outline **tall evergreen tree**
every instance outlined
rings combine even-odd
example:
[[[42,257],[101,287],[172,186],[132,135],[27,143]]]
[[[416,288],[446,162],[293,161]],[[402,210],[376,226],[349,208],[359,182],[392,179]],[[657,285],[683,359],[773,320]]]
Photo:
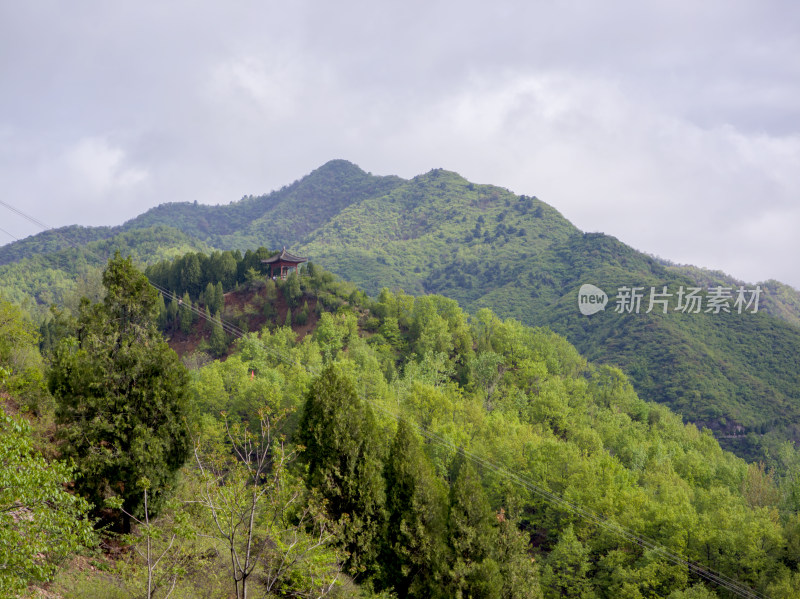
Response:
[[[217,282],[215,286],[215,290],[214,303],[211,308],[213,312],[217,313],[222,311],[224,307],[224,291],[222,282]]]
[[[451,487],[448,523],[448,539],[452,554],[452,561],[450,573],[452,597],[501,598],[502,582],[499,566],[492,556],[498,538],[491,509],[482,487],[478,473],[470,462],[459,456],[454,467],[455,479]]]
[[[194,322],[195,315],[192,309],[192,303],[188,292],[185,292],[180,303],[179,312],[179,323],[180,329],[183,333],[187,334],[191,333],[192,326]]]
[[[215,286],[210,280],[207,284],[203,293],[202,300],[205,305],[209,310],[214,311],[216,303],[216,297]]]
[[[331,365],[315,380],[308,392],[299,428],[299,440],[306,448],[302,455],[308,466],[307,481],[310,486],[319,490],[327,502],[330,515],[343,526],[342,540],[343,548],[349,555],[344,566],[352,573],[374,573],[377,564],[379,537],[383,524],[384,489],[378,430],[371,409],[360,401],[350,380]]]
[[[167,327],[174,333],[177,329],[178,324],[178,320],[179,306],[176,294],[173,291],[173,298],[170,302],[167,308]]]
[[[420,442],[409,425],[401,421],[390,450],[385,467],[387,524],[385,547],[382,558],[382,567],[386,584],[393,586],[399,597],[434,597],[440,595],[442,590],[442,567],[445,556],[445,541],[447,493],[442,482],[436,478],[433,468],[422,450]]]
[[[158,293],[157,304],[157,324],[158,328],[162,331],[166,329],[168,320],[167,307],[163,297],[161,293]]]
[[[209,342],[211,353],[216,357],[222,357],[226,352],[228,344],[228,340],[222,325],[221,319],[218,312],[214,317]]]
[[[95,513],[99,513],[107,496],[122,497],[124,512],[140,514],[142,494],[136,483],[145,476],[151,483],[153,508],[157,507],[163,491],[189,455],[189,440],[184,421],[187,397],[188,373],[156,329],[157,293],[129,259],[123,259],[117,254],[109,263],[103,274],[103,283],[107,291],[104,301],[95,305],[84,299],[80,307],[76,335],[62,341],[56,352],[48,384],[57,401],[57,420],[64,443],[63,453],[75,461],[77,473],[76,490],[94,504]],[[123,515],[124,529],[130,529],[130,519]]]

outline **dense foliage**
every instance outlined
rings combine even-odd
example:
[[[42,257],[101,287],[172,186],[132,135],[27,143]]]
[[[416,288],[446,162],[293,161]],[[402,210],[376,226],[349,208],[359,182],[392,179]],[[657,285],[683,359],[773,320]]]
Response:
[[[300,277],[274,287],[270,300],[264,295],[271,281],[253,278],[229,299],[240,301],[247,296],[275,305],[314,305],[312,328],[282,326],[276,309],[260,331],[243,334],[223,362],[186,354],[183,361],[192,364],[182,433],[192,437],[195,450],[157,507],[146,500],[165,480],[147,471],[126,474],[125,489],[142,500],[110,504],[130,514],[135,527],[117,541],[132,549],[94,571],[62,570],[53,589],[64,597],[162,597],[279,596],[606,598],[733,596],[687,568],[680,560],[689,559],[774,598],[795,597],[800,587],[800,457],[789,443],[779,447],[780,470],[747,463],[722,449],[710,433],[686,424],[666,407],[640,400],[621,370],[589,363],[567,341],[552,332],[501,319],[486,308],[469,317],[454,300],[439,296],[417,297],[383,290],[375,301],[313,265]],[[84,338],[115,339],[104,354],[114,357],[116,346],[125,346],[127,324],[147,348],[152,326],[139,319],[146,314],[155,322],[157,301],[127,260],[109,265],[103,304],[82,303],[77,319]],[[111,374],[83,390],[104,388],[114,380],[134,382],[103,413],[115,418],[60,420],[62,432],[93,423],[124,436],[142,433],[142,425],[125,432],[129,417],[140,411],[149,379],[91,352],[67,368],[57,351],[49,380],[85,380],[99,360]],[[623,537],[583,516],[589,512],[627,529]],[[73,405],[92,406],[112,395],[106,391]],[[183,378],[183,366],[174,362],[162,375]],[[99,479],[86,468],[75,489]],[[25,330],[16,313],[8,330]],[[632,540],[631,535],[648,539],[662,550]],[[169,398],[160,395],[151,407],[165,407]],[[65,339],[61,351],[82,349]]]
[[[63,487],[74,477],[73,468],[62,462],[48,463],[33,446],[30,427],[23,419],[9,416],[0,407],[0,593],[5,596],[22,591],[30,582],[51,580],[64,560],[77,550],[92,541],[92,527],[86,516],[88,506],[84,500],[67,492]]]

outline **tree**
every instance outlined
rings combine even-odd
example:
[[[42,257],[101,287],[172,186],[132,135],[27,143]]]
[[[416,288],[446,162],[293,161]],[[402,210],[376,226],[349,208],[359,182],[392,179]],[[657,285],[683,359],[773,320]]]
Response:
[[[133,514],[127,514],[138,526],[137,532],[122,537],[122,541],[133,549],[136,554],[143,560],[146,571],[146,599],[154,599],[161,590],[164,590],[163,599],[170,597],[185,569],[186,556],[177,549],[177,539],[194,537],[194,532],[187,522],[187,513],[172,506],[174,514],[168,527],[162,522],[155,523],[151,519],[148,499],[149,481],[144,478],[137,481],[137,486],[143,490],[143,518],[139,519]],[[121,498],[115,497],[107,500],[107,505],[124,511]]]
[[[141,515],[142,494],[134,483],[144,477],[151,482],[150,505],[156,510],[165,488],[189,455],[190,445],[184,419],[187,399],[188,372],[156,329],[157,293],[129,259],[123,259],[117,254],[109,263],[102,276],[107,292],[103,303],[91,304],[86,300],[81,303],[76,335],[61,342],[55,354],[49,380],[50,389],[57,401],[56,417],[65,455],[74,459],[77,467],[76,490],[94,504],[96,514],[109,496],[122,497],[124,512],[120,515],[125,533],[130,531],[130,514]]]
[[[86,516],[89,507],[86,501],[67,492],[63,486],[72,479],[72,468],[60,462],[47,463],[34,449],[29,425],[21,418],[13,418],[0,409],[0,595],[9,596],[23,590],[30,582],[51,580],[65,557],[92,542],[92,526]]]
[[[215,286],[214,304],[212,307],[212,311],[216,313],[222,311],[224,307],[224,291],[222,282],[218,282]]]
[[[202,274],[202,270],[198,254],[192,253],[184,255],[183,266],[180,277],[181,287],[184,291],[189,293],[193,297],[197,297],[201,290]]]
[[[216,306],[216,296],[215,285],[209,281],[206,286],[205,290],[202,296],[202,301],[205,305],[210,311],[214,311]]]
[[[446,526],[447,493],[444,487],[436,477],[416,435],[405,421],[400,421],[385,467],[387,523],[385,549],[382,557],[383,573],[387,583],[393,586],[399,597],[435,596],[442,585],[442,566],[445,555],[444,533]]]
[[[179,320],[180,330],[187,335],[191,333],[192,326],[195,319],[195,315],[192,309],[192,303],[188,292],[185,292],[180,303],[179,314]]]
[[[306,448],[302,456],[308,466],[307,482],[310,487],[318,490],[327,502],[330,515],[342,528],[342,546],[349,556],[344,566],[353,573],[373,570],[376,564],[380,533],[383,521],[384,489],[378,431],[371,408],[360,401],[351,382],[331,365],[314,381],[308,393],[299,427],[299,441]]]
[[[213,522],[213,536],[222,541],[229,555],[231,576],[237,599],[247,599],[250,577],[256,574],[269,597],[291,588],[293,596],[303,596],[300,592],[313,590],[315,597],[325,596],[333,587],[339,575],[336,557],[326,546],[333,540],[333,530],[328,521],[311,502],[300,508],[302,484],[291,485],[285,469],[294,458],[294,452],[287,450],[279,430],[280,417],[263,408],[259,413],[258,431],[254,432],[242,423],[231,424],[226,417],[224,423],[225,437],[229,450],[222,452],[210,450],[198,441],[195,446],[195,460],[201,479],[198,503],[209,511]]]
[[[590,563],[588,550],[575,535],[572,525],[569,525],[561,535],[558,542],[547,557],[546,563],[542,570],[542,585],[546,597],[566,597],[578,599],[586,599],[594,596],[589,576]]]
[[[209,342],[210,350],[213,355],[218,358],[224,355],[228,346],[228,340],[222,325],[222,321],[218,312],[213,319],[213,322]]]
[[[495,551],[503,582],[502,597],[506,599],[542,599],[538,568],[535,562],[528,553],[528,535],[519,529],[517,518],[511,513],[507,513],[502,509],[495,515],[499,525],[498,540]]]
[[[16,394],[28,395],[36,393],[37,388],[42,387],[41,356],[38,349],[39,335],[33,323],[24,314],[20,308],[0,298],[0,368],[4,368],[8,374],[4,382],[0,380],[0,389],[4,385]]]
[[[292,270],[289,274],[284,285],[283,289],[288,305],[293,308],[297,307],[298,303],[302,296],[302,291],[298,274]]]
[[[500,598],[502,589],[502,582],[499,565],[493,558],[492,554],[497,542],[497,531],[494,525],[492,513],[481,484],[479,476],[470,462],[459,456],[454,467],[455,479],[451,487],[448,523],[448,538],[453,558],[450,574],[453,596],[492,598]]]

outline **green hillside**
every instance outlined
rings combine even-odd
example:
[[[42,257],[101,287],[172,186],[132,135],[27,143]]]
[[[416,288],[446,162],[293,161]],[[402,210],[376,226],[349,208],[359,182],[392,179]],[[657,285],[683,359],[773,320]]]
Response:
[[[453,298],[472,313],[483,306],[532,326],[547,326],[568,338],[588,359],[622,367],[643,397],[668,404],[690,421],[713,428],[723,445],[749,458],[774,456],[782,439],[800,440],[800,340],[800,294],[774,281],[763,283],[759,314],[643,314],[615,314],[613,296],[620,286],[667,287],[673,294],[681,287],[722,285],[737,288],[738,282],[719,273],[667,265],[601,233],[582,233],[553,208],[534,197],[519,196],[497,186],[473,184],[455,173],[437,169],[409,180],[369,175],[349,162],[335,159],[287,187],[263,196],[249,196],[225,206],[204,206],[191,203],[164,204],[115,229],[68,228],[61,238],[49,232],[0,249],[0,261],[26,255],[25,260],[0,266],[0,279],[5,295],[19,302],[33,296],[40,305],[61,301],[81,273],[81,250],[66,250],[59,254],[38,254],[69,239],[82,240],[106,236],[104,257],[118,243],[150,264],[168,250],[169,240],[142,250],[126,236],[156,225],[179,229],[184,237],[174,244],[180,249],[226,249],[286,246],[375,295],[384,287],[416,294],[437,293]],[[578,312],[577,289],[584,283],[592,283],[607,291],[611,302],[605,311],[587,318]]]
[[[151,267],[151,276],[181,279],[195,262],[206,266],[190,285],[222,288],[222,311],[267,318],[259,331],[229,336],[224,362],[197,351],[179,361],[156,331],[161,300],[130,261],[114,258],[103,273],[104,301],[84,304],[61,327],[41,356],[34,324],[14,305],[0,300],[0,478],[15,481],[14,493],[0,493],[0,548],[8,557],[0,566],[0,592],[9,596],[43,586],[55,596],[109,599],[144,595],[147,588],[176,597],[281,596],[380,599],[415,597],[483,597],[489,599],[626,598],[708,599],[739,596],[796,597],[800,584],[800,456],[788,443],[780,448],[778,473],[725,452],[708,432],[686,424],[668,408],[640,398],[619,369],[589,363],[562,336],[481,310],[470,316],[449,297],[382,292],[375,300],[315,265],[283,282],[252,274],[243,282],[217,280],[219,272],[238,273],[247,259],[240,253],[192,253]],[[189,335],[207,335],[209,322],[200,321]],[[304,310],[314,324],[295,322]],[[208,310],[210,291],[197,306]]]
[[[751,458],[775,453],[778,443],[787,438],[800,442],[800,330],[790,323],[797,316],[788,300],[764,299],[764,304],[774,313],[781,311],[784,319],[762,311],[756,314],[657,314],[614,314],[613,304],[604,312],[587,318],[578,312],[577,291],[582,283],[592,283],[612,294],[622,285],[673,290],[698,284],[698,279],[678,269],[667,267],[607,235],[580,232],[553,209],[533,198],[519,197],[497,187],[472,185],[454,173],[433,171],[408,182],[388,195],[352,205],[315,233],[299,250],[375,294],[381,286],[442,294],[456,299],[470,311],[484,306],[530,325],[547,326],[569,339],[589,359],[623,367],[642,396],[668,404],[690,421],[713,428],[725,446]],[[765,296],[780,288],[765,283]],[[701,281],[704,286],[733,282]]]
[[[790,286],[775,280],[760,281],[759,284],[764,291],[762,304],[764,311],[800,327],[800,292]],[[684,274],[697,284],[705,287],[720,285],[735,288],[745,283],[721,272],[685,265],[669,265],[668,270]]]
[[[0,266],[0,294],[5,299],[24,306],[32,313],[44,314],[51,304],[62,305],[69,300],[77,301],[78,294],[93,295],[89,287],[98,285],[100,269],[115,251],[132,256],[137,263],[146,265],[190,251],[208,251],[208,245],[176,229],[164,226],[155,226],[150,228],[133,230],[108,237],[96,236],[80,228],[81,239],[95,239],[86,243],[76,243],[73,247],[67,244],[72,238],[53,237],[53,232],[43,233],[46,243],[68,246],[57,251],[46,253],[34,253],[10,263]],[[39,235],[31,239],[37,240]]]

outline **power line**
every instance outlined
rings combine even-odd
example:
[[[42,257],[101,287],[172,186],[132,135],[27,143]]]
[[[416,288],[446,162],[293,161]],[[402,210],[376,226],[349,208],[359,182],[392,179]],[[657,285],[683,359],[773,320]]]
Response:
[[[510,471],[486,458],[454,444],[447,439],[431,431],[422,424],[409,420],[359,393],[360,399],[398,422],[403,422],[415,428],[419,433],[432,442],[462,455],[476,464],[491,471],[551,503],[627,541],[648,549],[668,561],[686,568],[692,573],[745,599],[769,599],[767,596],[752,589],[732,578],[684,558],[649,538],[638,534],[576,503],[567,500],[539,485],[526,476]],[[319,371],[309,365],[300,363],[288,354],[263,345],[263,349],[281,362],[300,366],[313,376],[319,376]],[[237,338],[241,338],[247,333],[232,323],[225,321],[220,315],[219,320],[225,332]],[[20,215],[45,230],[53,230],[47,225],[0,200],[0,204]],[[151,282],[150,284],[166,299],[183,302],[176,294]],[[214,322],[214,318],[208,318],[205,312],[190,303],[187,308],[201,318]],[[98,259],[98,254],[90,250],[86,250]],[[62,236],[68,245],[72,244]]]
[[[0,205],[1,205],[25,219],[41,228],[45,231],[51,230],[53,228],[32,216],[18,209],[2,200],[0,200]]]
[[[2,228],[0,228],[0,231],[11,237],[16,240],[19,241],[19,238],[18,238],[9,232]]]

